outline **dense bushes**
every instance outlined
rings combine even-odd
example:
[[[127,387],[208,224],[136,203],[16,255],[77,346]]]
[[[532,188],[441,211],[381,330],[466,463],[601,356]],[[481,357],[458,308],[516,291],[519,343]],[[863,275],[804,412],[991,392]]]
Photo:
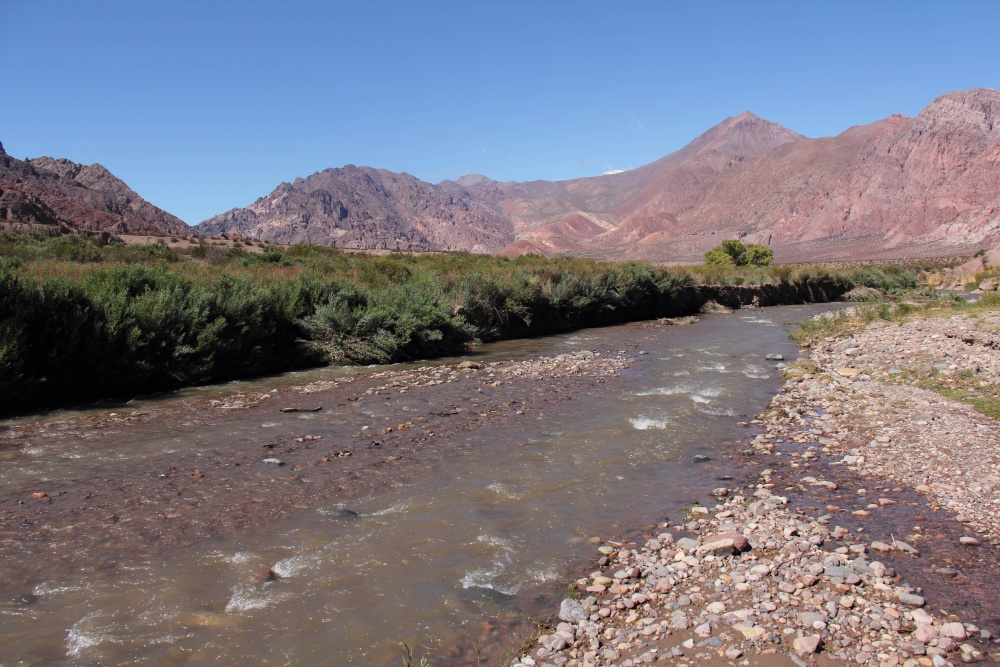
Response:
[[[164,246],[101,246],[80,237],[51,238],[0,233],[0,409],[7,412],[41,405],[108,396],[119,396],[278,371],[320,363],[383,363],[459,354],[472,342],[542,334],[692,312],[700,305],[691,272],[633,262],[621,264],[524,256],[515,259],[458,253],[370,256],[311,246],[296,246],[253,254],[241,248],[209,248],[188,259]],[[720,284],[782,284],[811,296],[814,288],[841,287],[827,272],[792,271],[772,275],[776,267],[745,270],[715,268]]]
[[[281,370],[320,361],[320,356],[300,343],[299,327],[282,313],[273,294],[235,276],[222,276],[213,284],[198,284],[162,269],[134,265],[116,265],[87,272],[79,281],[64,278],[38,279],[11,271],[0,272],[0,397],[6,410],[79,398],[115,396]]]
[[[883,268],[866,267],[855,270],[850,277],[851,281],[857,286],[879,289],[888,292],[898,292],[915,288],[917,284],[917,278],[913,273],[903,267],[892,266]]]

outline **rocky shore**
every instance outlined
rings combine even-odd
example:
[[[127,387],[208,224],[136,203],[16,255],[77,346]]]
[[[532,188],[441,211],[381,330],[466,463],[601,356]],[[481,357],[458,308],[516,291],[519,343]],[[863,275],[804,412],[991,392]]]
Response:
[[[513,667],[669,664],[854,664],[914,667],[942,667],[961,663],[1000,664],[1000,648],[996,643],[1000,572],[998,514],[1000,507],[1000,424],[968,405],[987,396],[1000,379],[1000,315],[989,313],[874,323],[851,336],[821,340],[785,370],[787,380],[766,411],[747,426],[752,434],[732,451],[736,480],[711,491],[710,500],[632,542],[604,542],[593,572],[575,583],[576,595],[563,601],[554,624]]]

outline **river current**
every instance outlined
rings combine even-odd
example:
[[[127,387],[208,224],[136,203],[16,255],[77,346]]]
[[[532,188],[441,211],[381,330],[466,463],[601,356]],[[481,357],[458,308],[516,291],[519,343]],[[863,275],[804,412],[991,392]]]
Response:
[[[476,664],[478,646],[491,646],[493,660],[533,614],[552,611],[566,582],[594,559],[599,540],[619,537],[681,511],[686,504],[703,500],[725,470],[719,458],[726,444],[742,435],[735,425],[760,413],[780,384],[776,364],[763,358],[770,352],[794,359],[798,348],[786,335],[793,324],[830,306],[789,306],[706,317],[688,326],[646,328],[633,326],[586,330],[560,336],[485,346],[478,360],[552,355],[618,344],[636,349],[636,362],[619,377],[539,420],[529,412],[512,428],[464,433],[468,448],[436,463],[433,473],[397,483],[386,492],[343,504],[318,504],[298,514],[227,537],[122,563],[105,577],[61,577],[38,584],[26,600],[0,600],[0,664],[137,665],[399,665],[401,641],[443,664]],[[232,428],[199,423],[196,436],[129,431],[133,446],[119,451],[106,438],[89,446],[87,438],[52,427],[47,437],[22,447],[18,456],[0,463],[0,483],[57,478],[76,466],[113,467],[122,457],[141,456],[152,447],[205,447],[235,436]],[[266,391],[281,384],[372,370],[327,369],[224,386],[194,389],[138,404],[157,407],[241,391]],[[59,424],[74,416],[65,411],[32,419]],[[311,429],[320,432],[333,410],[312,416]],[[247,574],[271,569],[278,577],[260,582]]]

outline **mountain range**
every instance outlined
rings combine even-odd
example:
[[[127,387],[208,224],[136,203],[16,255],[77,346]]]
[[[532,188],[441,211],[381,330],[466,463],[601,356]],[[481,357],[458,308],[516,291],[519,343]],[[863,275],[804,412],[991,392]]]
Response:
[[[304,242],[348,248],[472,251],[512,256],[525,253],[659,261],[699,261],[706,250],[731,237],[772,246],[777,262],[930,257],[967,254],[1000,242],[1000,93],[990,88],[951,92],[933,101],[914,118],[897,115],[829,137],[811,139],[748,112],[723,120],[680,150],[635,170],[564,181],[498,182],[478,174],[432,184],[403,173],[350,165],[284,183],[246,208],[235,208],[196,225],[194,231],[205,236],[225,233],[282,243]],[[28,216],[93,229],[186,233],[182,222],[143,200],[102,167],[46,158],[18,162],[0,148],[0,221]]]
[[[0,223],[116,233],[149,233],[183,235],[193,231],[183,221],[146,201],[100,164],[82,165],[67,160],[44,157],[27,160],[18,160],[8,155],[0,143]]]

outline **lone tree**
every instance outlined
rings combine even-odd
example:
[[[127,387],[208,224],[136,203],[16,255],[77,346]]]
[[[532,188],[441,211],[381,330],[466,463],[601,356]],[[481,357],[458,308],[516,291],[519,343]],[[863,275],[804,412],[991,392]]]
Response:
[[[741,267],[745,266],[762,267],[768,266],[773,261],[773,249],[759,244],[745,244],[737,239],[723,241],[720,245],[705,253],[705,264],[711,266],[730,266]]]

